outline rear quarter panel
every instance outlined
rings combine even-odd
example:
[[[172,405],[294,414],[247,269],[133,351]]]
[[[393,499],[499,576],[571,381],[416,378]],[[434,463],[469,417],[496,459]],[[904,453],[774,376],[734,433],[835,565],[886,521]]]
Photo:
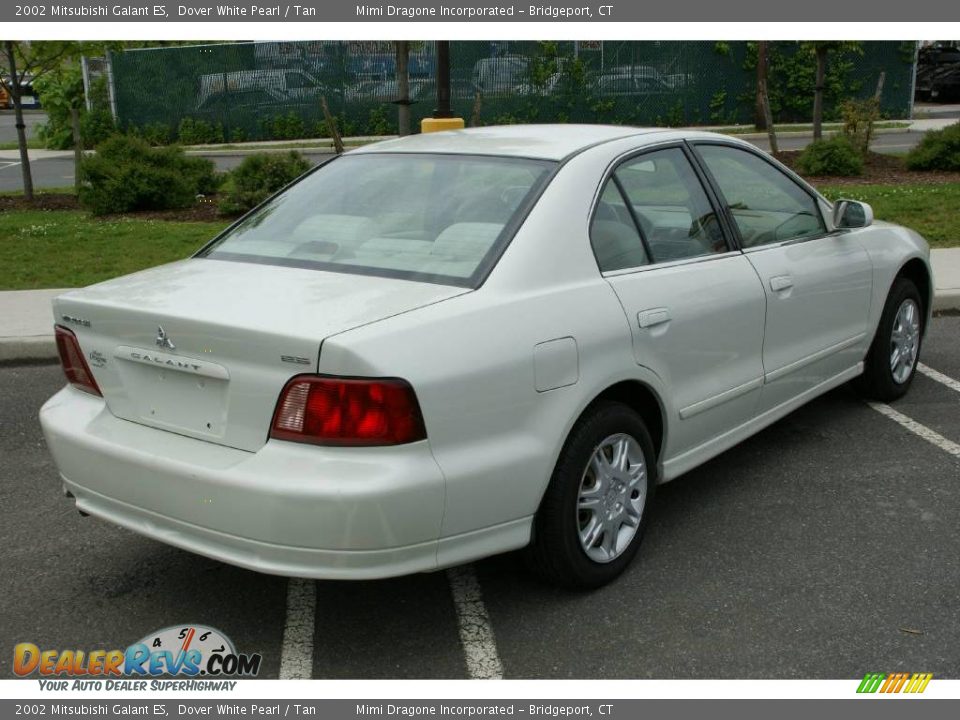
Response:
[[[634,361],[631,334],[624,311],[611,287],[600,275],[588,240],[588,220],[594,192],[615,148],[605,153],[585,153],[572,159],[552,181],[481,289],[327,339],[321,347],[319,371],[329,373],[403,377],[413,384],[423,410],[430,446],[445,476],[447,491],[442,538],[528,517],[536,511],[566,437],[580,414],[603,390],[622,380],[640,380],[664,398],[660,378]],[[576,382],[542,392],[538,392],[533,350],[539,343],[572,337],[576,345]]]

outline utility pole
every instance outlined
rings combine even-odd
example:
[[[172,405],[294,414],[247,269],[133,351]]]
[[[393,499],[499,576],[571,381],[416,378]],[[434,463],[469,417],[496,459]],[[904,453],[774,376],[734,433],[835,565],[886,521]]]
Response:
[[[398,107],[398,132],[400,136],[410,135],[411,123],[409,84],[409,71],[408,67],[409,55],[409,41],[397,41],[395,45],[396,53],[396,76],[398,95],[396,102]]]

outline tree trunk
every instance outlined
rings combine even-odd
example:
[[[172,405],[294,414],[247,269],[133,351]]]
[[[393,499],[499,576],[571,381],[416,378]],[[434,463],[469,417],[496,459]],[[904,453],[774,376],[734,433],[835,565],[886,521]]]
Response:
[[[17,134],[24,193],[25,199],[31,202],[34,198],[33,183],[27,146],[26,127],[24,121],[20,88],[20,79],[17,74],[15,53],[13,43],[9,40],[4,42],[4,48],[7,56],[10,73],[10,92],[15,112],[15,123]]]
[[[766,79],[759,82],[759,88],[758,88],[762,106],[762,110],[767,128],[771,154],[775,156],[779,153],[779,149],[769,101]]]
[[[71,108],[70,113],[74,150],[75,172],[74,176],[75,184],[75,190],[79,196],[81,181],[81,165],[83,158],[83,147],[80,128],[79,111],[77,108]]]
[[[398,132],[400,136],[410,135],[411,125],[408,61],[409,57],[409,41],[397,41],[396,45],[396,77],[398,92]]]
[[[757,67],[757,80],[755,115],[755,126],[757,130],[763,130],[767,129],[767,122],[763,96],[761,92],[761,86],[766,87],[768,77],[767,64],[767,41],[760,41],[758,44]]]
[[[822,139],[823,102],[828,54],[829,50],[825,47],[817,47],[815,51],[816,57],[816,67],[815,88],[813,110],[813,137],[814,141]]]

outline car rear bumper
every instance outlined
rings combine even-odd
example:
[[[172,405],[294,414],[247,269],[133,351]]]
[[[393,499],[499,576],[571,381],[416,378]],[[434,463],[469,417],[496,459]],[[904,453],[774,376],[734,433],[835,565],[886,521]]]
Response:
[[[438,540],[444,500],[444,480],[426,442],[384,448],[333,448],[270,440],[257,452],[242,451],[117,419],[100,399],[67,386],[45,404],[39,414],[45,437],[62,477],[65,489],[75,496],[78,509],[162,542],[256,571],[292,576],[343,579],[386,577],[438,568]]]

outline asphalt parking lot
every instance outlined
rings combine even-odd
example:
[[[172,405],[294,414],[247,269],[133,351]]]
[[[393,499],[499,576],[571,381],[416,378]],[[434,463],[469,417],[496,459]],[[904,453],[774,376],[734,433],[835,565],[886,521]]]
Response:
[[[63,496],[37,422],[37,409],[63,382],[58,365],[0,366],[0,579],[1,677],[12,677],[12,644],[29,641],[46,648],[122,648],[160,627],[200,622],[226,632],[241,652],[263,654],[262,677],[277,677],[281,671],[318,678],[459,678],[488,674],[520,678],[857,678],[868,672],[933,672],[935,677],[960,677],[960,317],[935,318],[923,351],[924,374],[918,374],[909,396],[891,406],[870,406],[845,387],[819,399],[711,462],[658,490],[644,545],[635,563],[617,583],[589,595],[558,591],[528,578],[515,554],[492,558],[458,571],[360,583],[290,581],[242,570],[162,545],[79,514]]]

